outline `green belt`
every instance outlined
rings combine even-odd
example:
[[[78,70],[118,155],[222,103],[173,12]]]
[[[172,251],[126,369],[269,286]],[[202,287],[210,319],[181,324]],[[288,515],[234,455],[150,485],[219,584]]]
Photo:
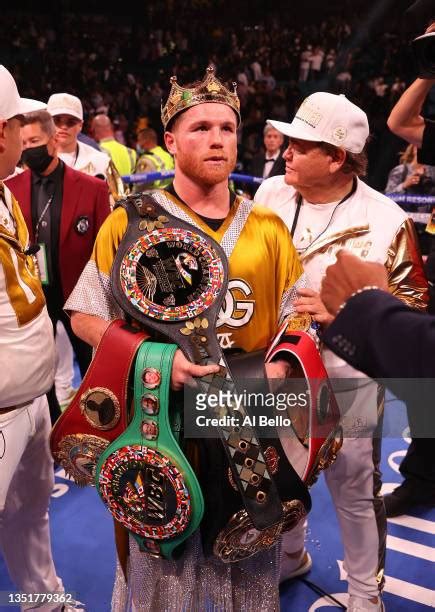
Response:
[[[178,556],[182,549],[175,551],[197,528],[201,522],[204,510],[203,496],[196,476],[180,447],[173,431],[178,429],[180,415],[174,411],[169,411],[169,392],[173,358],[178,346],[171,344],[144,342],[139,349],[136,361],[134,377],[134,415],[129,426],[101,455],[96,471],[97,490],[110,511],[117,520],[132,532],[141,549],[154,555],[168,559]]]

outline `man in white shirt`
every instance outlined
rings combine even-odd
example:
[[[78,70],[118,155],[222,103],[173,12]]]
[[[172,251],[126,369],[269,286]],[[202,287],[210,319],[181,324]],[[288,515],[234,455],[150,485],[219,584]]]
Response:
[[[66,93],[55,93],[50,96],[47,105],[47,111],[52,115],[56,128],[57,154],[60,159],[69,166],[86,174],[103,179],[107,179],[110,172],[110,157],[105,153],[96,149],[85,143],[78,140],[78,136],[83,126],[83,108],[79,97]],[[56,393],[61,409],[65,408],[73,398],[75,391],[72,385],[74,376],[73,363],[73,349],[62,324],[57,323],[56,346],[59,357],[56,370]]]
[[[63,605],[58,603],[31,605],[30,595],[41,593],[60,593],[64,591],[61,579],[56,574],[51,551],[48,508],[54,482],[53,462],[48,442],[51,427],[46,392],[52,387],[54,372],[54,346],[51,322],[48,315],[43,292],[29,249],[29,237],[26,225],[18,203],[1,181],[13,172],[21,154],[22,147],[20,129],[23,114],[44,108],[44,104],[20,98],[13,78],[4,66],[0,66],[0,337],[0,550],[5,560],[11,579],[23,596],[17,603],[22,602],[22,609],[44,612],[60,611]]]
[[[255,197],[256,201],[273,209],[280,215],[289,228],[311,287],[300,290],[296,308],[300,312],[308,312],[321,327],[333,320],[319,297],[320,285],[327,267],[334,263],[337,250],[345,248],[364,259],[382,262],[388,270],[390,291],[413,308],[424,309],[427,301],[427,284],[424,276],[414,228],[407,216],[395,203],[366,185],[358,177],[364,174],[367,162],[364,150],[369,131],[366,114],[342,95],[318,92],[305,99],[291,124],[270,120],[271,125],[290,138],[289,148],[284,152],[285,175],[267,179],[260,187]],[[344,547],[344,567],[347,573],[349,592],[348,610],[352,612],[384,610],[379,595],[383,585],[386,527],[385,511],[380,493],[380,433],[377,419],[383,408],[383,397],[376,382],[368,378],[325,349],[322,356],[333,385],[342,415],[344,442],[336,461],[324,475],[336,506]],[[304,533],[297,529],[284,537],[282,573],[283,579],[309,571],[311,563],[303,547]]]
[[[266,178],[285,174],[285,162],[282,155],[284,139],[283,134],[270,125],[266,123],[263,134],[264,152],[263,150],[253,158],[250,169],[252,176]]]
[[[56,128],[56,137],[58,148],[58,156],[69,166],[90,175],[105,179],[107,178],[110,157],[106,153],[99,151],[87,144],[78,140],[78,136],[83,126],[83,108],[80,99],[73,95],[66,93],[55,93],[50,96],[47,105],[47,111],[52,115]]]

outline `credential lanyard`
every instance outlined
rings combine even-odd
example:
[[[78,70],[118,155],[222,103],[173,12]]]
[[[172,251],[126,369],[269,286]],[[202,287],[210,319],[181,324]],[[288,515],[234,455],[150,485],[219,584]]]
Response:
[[[46,213],[49,209],[51,205],[54,198],[54,194],[50,196],[39,217],[35,227],[35,240],[36,244],[38,242],[39,232],[40,225]]]
[[[357,188],[357,180],[354,176],[352,188],[348,194],[346,195],[338,202],[333,211],[330,219],[326,227],[311,243],[311,244],[319,238],[328,228],[331,223],[332,219],[337,208],[352,196],[355,192]],[[303,199],[302,200],[302,195],[298,192],[296,202],[296,209],[292,225],[290,232],[292,239],[296,229],[301,208]]]

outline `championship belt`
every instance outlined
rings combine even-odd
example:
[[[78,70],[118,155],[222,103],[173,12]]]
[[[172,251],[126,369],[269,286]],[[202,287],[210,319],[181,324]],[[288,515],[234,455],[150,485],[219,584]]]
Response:
[[[95,484],[95,468],[102,451],[126,429],[128,422],[127,395],[130,370],[139,347],[150,335],[138,329],[131,327],[121,320],[116,320],[111,323],[102,337],[90,366],[72,402],[56,422],[50,435],[50,447],[54,459],[76,483],[82,486]]]
[[[148,193],[128,197],[122,204],[128,213],[128,228],[117,251],[111,275],[113,294],[122,309],[147,328],[177,344],[190,360],[201,365],[220,364],[220,372],[195,381],[202,393],[216,393],[221,390],[234,393],[236,389],[215,333],[215,322],[226,292],[228,277],[228,264],[225,254],[218,243],[189,223],[171,215]],[[220,440],[198,440],[199,465],[195,465],[207,509],[201,524],[202,540],[205,554],[215,553],[224,562],[239,561],[275,544],[283,531],[293,528],[311,509],[311,501],[307,487],[289,462],[278,438],[262,442],[254,426],[216,427]],[[219,406],[218,416],[235,416],[234,405]],[[239,418],[249,415],[248,409],[242,405],[237,411]]]
[[[296,436],[282,436],[280,439],[287,456],[292,458],[292,463],[303,482],[310,486],[316,482],[320,471],[330,466],[335,459],[342,444],[343,437],[342,428],[340,424],[340,412],[325,368],[314,340],[305,330],[306,319],[310,320],[310,316],[305,313],[303,323],[301,315],[295,315],[285,322],[286,329],[283,336],[278,335],[266,355],[266,362],[273,361],[274,357],[285,358],[289,356],[293,364],[296,363],[303,378],[309,403],[308,409],[301,420],[299,414],[291,414],[292,421]]]
[[[179,416],[174,410],[169,411],[169,390],[174,352],[178,349],[176,345],[146,342],[141,345],[136,359],[134,379],[134,413],[131,422],[125,431],[102,452],[96,471],[96,480],[98,492],[114,518],[131,532],[142,550],[156,556],[171,559],[182,552],[181,544],[197,529],[203,516],[204,504],[200,486],[192,468],[179,447],[177,439],[180,425]]]

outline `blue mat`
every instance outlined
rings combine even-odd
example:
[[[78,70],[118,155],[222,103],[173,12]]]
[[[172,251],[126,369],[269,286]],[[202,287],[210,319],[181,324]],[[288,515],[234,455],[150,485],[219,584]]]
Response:
[[[62,469],[56,472],[56,483],[51,506],[51,521],[53,549],[57,570],[68,590],[74,592],[89,612],[109,612],[115,564],[112,521],[99,499],[95,490],[90,488],[81,489],[64,477]],[[418,612],[435,606],[435,509],[416,509],[412,517],[402,517],[398,523],[390,521],[386,573],[387,577],[384,599],[388,612]],[[328,592],[340,596],[346,592],[346,582],[342,578],[340,570],[343,554],[335,513],[322,477],[313,488],[313,509],[310,516],[307,546],[313,558],[313,568],[306,578]],[[300,612],[320,610],[339,610],[340,608],[324,600],[299,578],[281,585],[281,608],[283,612]],[[385,488],[389,490],[400,481],[397,466],[406,450],[407,442],[403,439],[385,439],[383,443],[383,469]],[[14,590],[0,557],[0,591]],[[403,419],[404,428],[406,424],[402,408],[396,403],[387,407],[386,418]],[[9,606],[5,611],[18,609]]]

